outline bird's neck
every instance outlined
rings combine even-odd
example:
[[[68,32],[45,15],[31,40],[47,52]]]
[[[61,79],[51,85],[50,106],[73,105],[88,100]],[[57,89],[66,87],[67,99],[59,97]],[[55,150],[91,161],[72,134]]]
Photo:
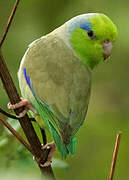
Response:
[[[84,55],[86,54],[81,53],[79,50],[75,49],[74,49],[76,54],[78,57],[82,62],[85,66],[92,70],[92,68],[93,70],[96,65],[92,60],[91,62],[91,59],[86,56]]]

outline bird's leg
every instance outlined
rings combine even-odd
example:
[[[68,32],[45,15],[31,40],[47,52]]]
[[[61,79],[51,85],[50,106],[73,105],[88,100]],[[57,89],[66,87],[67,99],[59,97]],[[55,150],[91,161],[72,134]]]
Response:
[[[9,110],[10,108],[12,110],[25,106],[25,108],[23,112],[22,112],[17,116],[15,117],[19,118],[24,117],[28,110],[30,110],[34,112],[34,109],[32,105],[27,99],[21,98],[21,101],[19,103],[13,104],[12,104],[9,102],[7,106]]]
[[[50,149],[50,151],[48,155],[47,161],[41,166],[46,167],[50,166],[52,161],[51,160],[53,156],[54,152],[56,148],[56,147],[54,142],[50,142],[52,143],[47,143],[46,145],[42,146],[42,149]]]
[[[43,142],[44,147],[47,143],[47,140],[46,133],[44,129],[45,128],[43,128],[39,126],[41,133],[43,141]]]

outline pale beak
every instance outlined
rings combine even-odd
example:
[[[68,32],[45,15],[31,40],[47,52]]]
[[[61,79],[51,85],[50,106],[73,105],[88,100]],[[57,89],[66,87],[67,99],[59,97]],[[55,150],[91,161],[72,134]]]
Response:
[[[108,58],[111,54],[112,48],[112,42],[111,42],[108,40],[107,40],[103,42],[102,45],[104,50],[103,57],[104,55],[104,60]]]

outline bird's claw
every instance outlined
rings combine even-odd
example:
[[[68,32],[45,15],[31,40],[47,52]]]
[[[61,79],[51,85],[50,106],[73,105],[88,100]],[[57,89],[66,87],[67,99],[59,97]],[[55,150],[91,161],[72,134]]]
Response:
[[[42,150],[46,149],[50,149],[50,151],[48,155],[47,160],[44,164],[40,163],[40,166],[43,167],[47,167],[51,165],[52,161],[53,160],[51,160],[56,147],[55,146],[54,142],[52,142],[45,145],[42,145]],[[37,158],[33,157],[34,160],[37,160],[35,159]]]
[[[42,149],[50,149],[50,151],[48,155],[47,161],[43,164],[43,167],[47,167],[51,165],[52,161],[51,159],[52,159],[54,152],[56,148],[55,144],[56,143],[52,142],[50,143],[49,143],[43,146]]]
[[[15,104],[11,104],[10,101],[7,105],[8,109],[13,110],[21,107],[25,107],[25,109],[17,116],[15,117],[20,118],[24,117],[28,110],[30,110],[34,112],[34,109],[32,105],[27,99],[21,98],[20,97],[21,101]]]
[[[47,167],[51,165],[52,161],[47,161],[43,164],[40,164],[41,167]]]

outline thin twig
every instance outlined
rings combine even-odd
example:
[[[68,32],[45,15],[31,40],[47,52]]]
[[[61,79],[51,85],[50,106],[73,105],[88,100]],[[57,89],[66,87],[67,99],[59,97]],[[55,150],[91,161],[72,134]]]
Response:
[[[109,180],[113,180],[114,173],[115,169],[116,162],[118,153],[120,142],[121,132],[118,132],[115,143],[115,146],[113,155],[112,160],[110,173],[109,178]]]
[[[0,113],[10,118],[17,120],[19,120],[19,118],[11,114],[10,114],[2,109],[1,107],[0,109]]]
[[[14,17],[17,7],[20,1],[21,0],[16,0],[16,3],[15,3],[10,16],[9,18],[4,32],[2,38],[0,42],[0,49],[2,47],[3,43],[4,42],[7,35],[9,29],[12,21]]]
[[[0,113],[10,118],[17,120],[21,119],[20,118],[7,112],[1,108],[0,109]],[[29,118],[30,121],[36,122],[35,118]]]
[[[5,125],[3,126],[6,126],[11,133],[25,146],[32,154],[31,146],[30,148],[29,144],[27,144],[23,138],[11,127],[9,123],[0,117],[0,121]]]

